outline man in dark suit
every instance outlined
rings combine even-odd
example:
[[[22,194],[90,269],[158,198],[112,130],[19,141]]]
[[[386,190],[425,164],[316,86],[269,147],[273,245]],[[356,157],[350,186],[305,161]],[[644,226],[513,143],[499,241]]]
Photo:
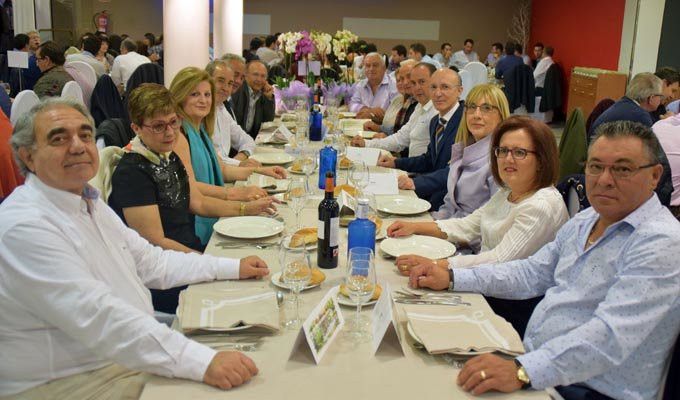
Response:
[[[380,158],[378,165],[391,168],[396,168],[410,172],[420,174],[413,179],[405,177],[400,178],[399,187],[403,189],[414,189],[419,197],[429,201],[432,205],[432,210],[437,210],[442,203],[447,190],[447,179],[452,146],[463,114],[463,102],[459,100],[462,90],[461,80],[458,73],[450,69],[440,69],[433,74],[430,81],[430,97],[434,107],[439,113],[430,121],[430,141],[426,153],[419,156],[395,159],[387,155]]]
[[[262,122],[273,121],[275,114],[275,106],[272,86],[267,81],[267,69],[264,63],[258,60],[254,60],[249,62],[246,66],[245,78],[246,82],[232,97],[234,107],[233,110],[237,121],[244,131],[254,138],[256,137],[260,129]]]

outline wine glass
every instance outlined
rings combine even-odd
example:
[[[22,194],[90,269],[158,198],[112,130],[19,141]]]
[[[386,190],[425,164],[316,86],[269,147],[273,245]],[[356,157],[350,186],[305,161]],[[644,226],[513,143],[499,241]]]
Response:
[[[332,146],[337,152],[337,162],[340,163],[342,159],[346,156],[346,150],[347,146],[345,141],[341,134],[336,134],[332,136]]]
[[[363,196],[365,188],[367,187],[370,181],[370,174],[368,166],[363,162],[354,162],[350,168],[349,173],[349,178],[355,188],[357,188],[357,197]]]
[[[286,193],[286,198],[287,202],[294,212],[295,213],[296,229],[301,229],[300,218],[300,213],[304,207],[305,202],[307,197],[307,185],[305,180],[299,179],[292,179],[289,184],[288,189]],[[304,169],[304,162],[303,167]]]
[[[317,152],[313,150],[306,149],[302,148],[300,153],[301,165],[302,171],[305,176],[305,181],[308,194],[311,194],[311,187],[309,183],[309,179],[310,177],[316,169],[317,165]]]
[[[345,278],[345,285],[351,301],[357,305],[355,321],[349,332],[351,337],[360,342],[368,338],[367,333],[362,323],[360,314],[362,305],[370,300],[374,293],[376,286],[376,278],[374,254],[372,249],[364,247],[355,247],[349,250]]]
[[[280,257],[283,283],[293,292],[293,301],[295,305],[295,318],[286,322],[286,326],[293,328],[298,328],[301,323],[299,312],[299,294],[309,283],[311,279],[311,266],[309,254],[306,250],[304,245],[297,248],[292,248],[286,245],[292,239],[292,235],[283,238]]]

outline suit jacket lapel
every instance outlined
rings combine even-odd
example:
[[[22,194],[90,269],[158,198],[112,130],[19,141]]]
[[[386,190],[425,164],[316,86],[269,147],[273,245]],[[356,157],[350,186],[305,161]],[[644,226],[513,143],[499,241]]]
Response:
[[[450,146],[453,144],[453,140],[447,140],[448,136],[446,135],[455,135],[459,125],[462,116],[463,104],[462,101],[456,111],[447,123],[445,128],[440,135],[442,135],[442,137],[438,144],[436,142],[436,138],[432,138],[435,140],[435,145],[437,146],[435,154],[433,154],[433,165],[436,165],[439,155],[443,153],[444,146]],[[450,160],[446,160],[447,163]]]

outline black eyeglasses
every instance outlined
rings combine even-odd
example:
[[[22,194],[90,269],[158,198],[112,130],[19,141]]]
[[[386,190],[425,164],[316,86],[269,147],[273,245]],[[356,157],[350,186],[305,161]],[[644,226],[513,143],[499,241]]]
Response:
[[[158,122],[151,125],[141,125],[151,129],[152,133],[157,134],[161,134],[166,132],[169,125],[173,129],[178,129],[182,123],[182,119],[177,118],[167,122]]]
[[[592,161],[585,164],[585,174],[593,176],[599,176],[603,174],[606,169],[609,169],[611,175],[615,178],[627,179],[638,173],[642,169],[653,167],[659,163],[652,163],[640,166],[636,166],[629,164],[608,164]]]
[[[494,147],[494,155],[498,158],[506,158],[509,153],[514,160],[522,160],[526,158],[529,153],[537,154],[534,151],[522,148],[515,148],[511,149],[506,147]]]

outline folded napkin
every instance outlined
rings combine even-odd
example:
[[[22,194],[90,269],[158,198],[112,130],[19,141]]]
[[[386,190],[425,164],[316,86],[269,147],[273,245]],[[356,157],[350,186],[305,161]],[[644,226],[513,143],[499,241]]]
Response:
[[[257,136],[256,140],[256,144],[286,144],[292,141],[294,135],[286,125],[280,123],[275,129],[272,133],[267,133],[267,129],[262,128],[261,133]]]
[[[229,289],[221,290],[214,287],[216,286],[193,285],[180,293],[177,316],[181,331],[188,333],[204,330],[211,331],[230,331],[236,328],[240,330],[245,326],[275,332],[279,330],[279,320],[278,309],[275,292],[267,289]]]
[[[257,173],[252,173],[248,178],[246,182],[246,186],[256,186],[265,189],[274,189],[278,186],[275,178],[270,176],[264,175]]]
[[[364,123],[370,121],[370,119],[341,119],[339,122],[339,126],[342,131],[346,133],[349,132],[356,132],[357,134],[363,130]]]
[[[472,352],[482,353],[495,351],[514,356],[523,354],[525,350],[518,334],[510,324],[502,318],[490,312],[480,310],[466,306],[457,307],[453,306],[405,306],[408,323],[420,341],[431,354],[455,353],[468,355]]]

